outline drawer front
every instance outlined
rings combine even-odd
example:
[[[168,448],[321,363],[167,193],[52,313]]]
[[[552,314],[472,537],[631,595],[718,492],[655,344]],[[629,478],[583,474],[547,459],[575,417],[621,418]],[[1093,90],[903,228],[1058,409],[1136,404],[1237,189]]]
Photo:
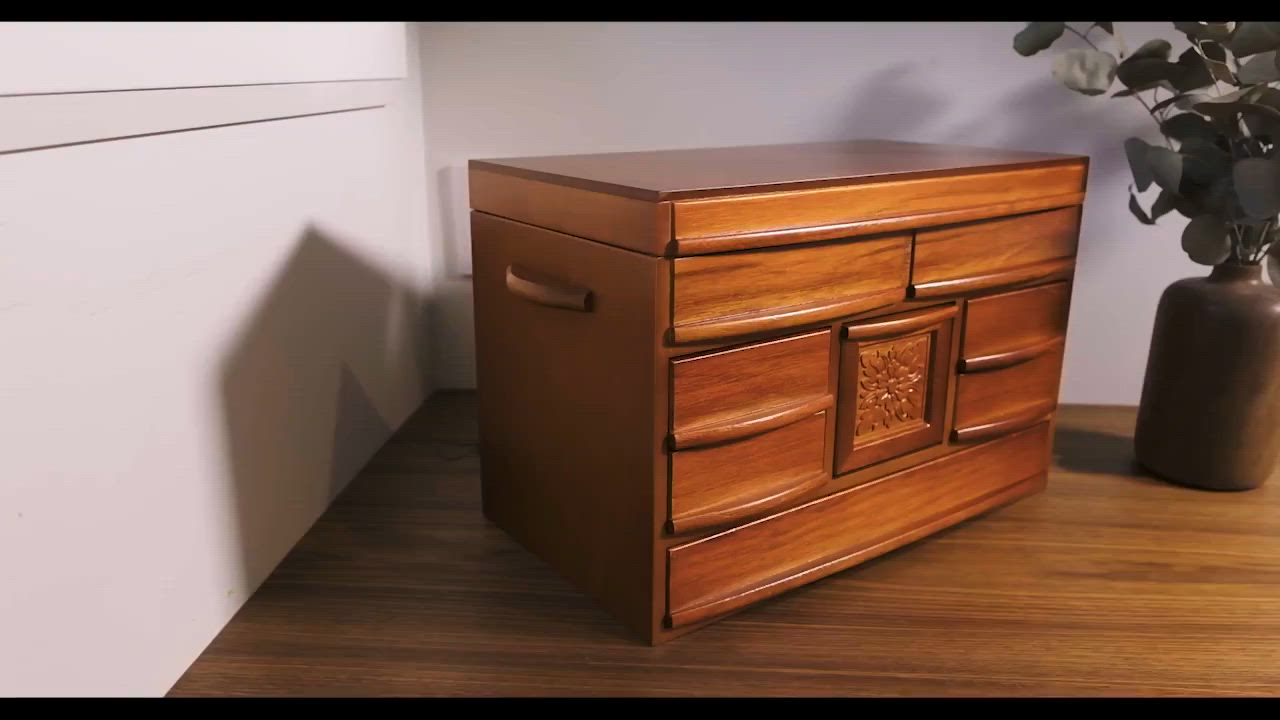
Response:
[[[1077,206],[919,232],[916,237],[911,293],[913,297],[939,297],[1016,284],[1043,278],[1061,278],[1069,276],[1073,270],[1081,209]]]
[[[910,269],[911,239],[905,234],[822,244],[681,258],[673,260],[673,340],[678,343],[699,341],[776,329],[839,317],[890,305],[904,299]]]
[[[952,440],[958,442],[975,442],[1005,434],[1041,420],[1056,408],[1063,357],[1061,340],[1046,351],[1018,364],[995,370],[958,374]]]
[[[763,512],[826,483],[829,478],[825,451],[826,441],[827,411],[822,411],[776,429],[733,442],[712,444],[675,452],[672,457],[670,526],[673,532],[683,532],[742,519]]]
[[[1050,438],[1047,422],[1034,427],[806,504],[778,514],[668,551],[668,621],[674,628],[717,616],[863,561],[1043,486]]]
[[[673,204],[673,227],[678,246],[687,247],[688,239],[709,238],[727,243],[751,241],[761,234],[778,233],[769,242],[787,241],[782,231],[799,228],[830,228],[847,233],[860,226],[880,226],[884,232],[901,227],[918,227],[925,218],[960,216],[955,221],[1019,212],[1021,207],[1032,203],[1043,209],[1081,201],[1088,169],[1083,162],[1073,161],[1049,167],[1003,170],[896,180],[892,179],[832,187],[679,201]]]
[[[1039,353],[1048,345],[1059,341],[1066,333],[1070,298],[1070,283],[1056,282],[1051,284],[968,300],[966,304],[964,334],[961,351],[961,371],[989,369],[1009,365]]]
[[[837,405],[836,472],[849,472],[892,457],[940,443],[943,439],[945,407],[951,364],[951,341],[957,307],[952,304],[916,312],[900,313],[844,326]]]
[[[671,530],[681,532],[744,517],[772,507],[825,482],[829,475],[825,452],[827,416],[835,401],[830,391],[831,330],[823,330],[672,361],[672,419]]]
[[[693,357],[676,359],[672,363],[673,408],[672,427],[679,444],[686,444],[683,439],[703,435],[715,426],[733,425],[763,414],[767,415],[829,395],[830,329],[812,332]]]

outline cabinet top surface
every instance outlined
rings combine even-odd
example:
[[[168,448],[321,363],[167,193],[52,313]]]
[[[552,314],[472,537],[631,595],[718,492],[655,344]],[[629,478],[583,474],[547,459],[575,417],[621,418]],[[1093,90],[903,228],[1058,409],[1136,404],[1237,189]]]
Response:
[[[953,175],[1007,168],[1085,162],[1085,156],[949,145],[877,140],[846,141],[532,157],[471,160],[469,168],[525,177],[600,192],[657,201],[708,197],[756,191],[774,191],[920,177]]]

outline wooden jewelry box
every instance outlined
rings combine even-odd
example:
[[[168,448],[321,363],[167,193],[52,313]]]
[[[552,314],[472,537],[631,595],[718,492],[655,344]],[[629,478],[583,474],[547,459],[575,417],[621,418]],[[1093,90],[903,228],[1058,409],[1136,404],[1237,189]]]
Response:
[[[469,171],[484,514],[649,642],[658,644],[761,600],[844,569],[1045,487],[1088,164],[1086,157],[883,141],[842,142],[471,161]]]

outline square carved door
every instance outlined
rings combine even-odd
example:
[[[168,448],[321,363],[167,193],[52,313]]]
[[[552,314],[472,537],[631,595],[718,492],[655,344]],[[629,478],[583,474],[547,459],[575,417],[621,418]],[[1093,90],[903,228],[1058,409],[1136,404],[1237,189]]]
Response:
[[[952,304],[845,324],[842,333],[836,438],[836,473],[848,472],[942,442],[947,392],[953,369],[950,362],[957,306]]]

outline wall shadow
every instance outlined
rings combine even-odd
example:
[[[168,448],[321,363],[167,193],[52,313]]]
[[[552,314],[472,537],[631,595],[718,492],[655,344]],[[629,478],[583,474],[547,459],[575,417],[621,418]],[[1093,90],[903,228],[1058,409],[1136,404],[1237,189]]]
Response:
[[[931,91],[917,80],[918,63],[910,61],[899,61],[883,67],[867,77],[849,95],[851,106],[847,115],[842,118],[832,134],[833,138],[880,138],[924,142],[939,142],[923,129],[944,115],[948,107],[947,94]]]
[[[396,397],[385,389],[410,386],[416,379],[418,389],[426,388],[424,300],[402,282],[343,248],[336,239],[315,227],[307,227],[292,252],[243,323],[220,363],[219,378],[226,448],[232,478],[241,574],[240,587],[227,590],[252,593],[362,466],[373,456],[420,398]]]

